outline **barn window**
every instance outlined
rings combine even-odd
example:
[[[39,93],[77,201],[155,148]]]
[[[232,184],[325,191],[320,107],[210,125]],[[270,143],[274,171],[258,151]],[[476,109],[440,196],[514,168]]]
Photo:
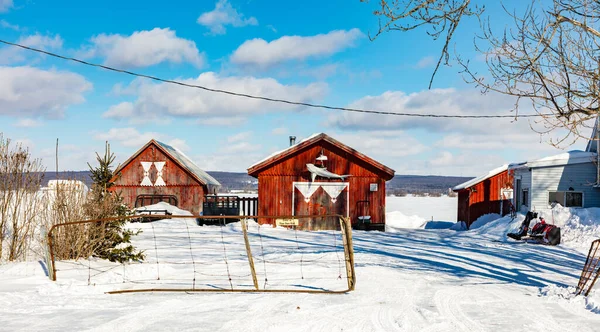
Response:
[[[526,188],[522,190],[522,205],[527,206],[529,206],[529,192],[528,188]]]
[[[583,207],[583,192],[561,191],[556,191],[554,192],[549,192],[549,205],[552,205],[553,203],[557,203],[565,207]]]

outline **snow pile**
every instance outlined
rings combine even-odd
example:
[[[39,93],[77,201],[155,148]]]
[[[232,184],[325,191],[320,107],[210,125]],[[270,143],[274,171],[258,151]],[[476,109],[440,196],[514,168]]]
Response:
[[[591,208],[583,209],[567,208],[557,205],[553,209],[539,212],[538,218],[533,220],[530,225],[532,228],[542,217],[549,224],[554,224],[561,228],[561,244],[567,247],[579,249],[584,251],[588,249],[592,241],[600,238],[600,208]],[[471,233],[482,235],[488,238],[503,241],[514,241],[508,239],[505,234],[517,231],[525,218],[523,214],[518,214],[514,221],[509,216],[499,217],[499,215],[489,214],[481,217],[474,222],[471,226]]]
[[[189,216],[193,215],[192,213],[186,210],[183,210],[169,204],[165,202],[159,202],[159,203],[151,205],[140,207],[135,209],[136,212],[144,214],[144,211],[153,210],[165,210],[169,213],[175,216]]]
[[[424,228],[427,223],[427,220],[421,217],[415,215],[411,216],[407,216],[402,213],[403,212],[397,211],[386,213],[386,232],[396,232],[400,229],[420,229]]]
[[[599,292],[593,288],[589,296],[576,296],[576,287],[562,287],[552,284],[540,289],[540,296],[547,297],[548,300],[557,302],[562,300],[573,304],[577,307],[582,307],[591,312],[596,314],[600,314],[600,292]]]
[[[543,217],[547,223],[556,225],[561,228],[561,244],[574,248],[588,248],[592,241],[600,238],[600,208],[595,208],[579,209],[562,207],[558,204],[551,210],[539,212],[539,217]]]
[[[506,234],[508,233],[515,232],[521,225],[525,217],[524,215],[518,214],[514,221],[509,215],[493,220],[489,220],[489,215],[485,215],[476,220],[472,225],[479,226],[475,228],[471,227],[470,233],[477,234],[483,237],[493,240],[505,242],[509,240]]]
[[[456,224],[457,223],[445,221],[430,221],[425,224],[424,229],[446,229],[450,228]]]
[[[486,214],[480,217],[474,222],[472,223],[470,228],[472,229],[476,229],[481,227],[490,222],[501,218],[501,215],[493,213],[489,213],[491,214]]]

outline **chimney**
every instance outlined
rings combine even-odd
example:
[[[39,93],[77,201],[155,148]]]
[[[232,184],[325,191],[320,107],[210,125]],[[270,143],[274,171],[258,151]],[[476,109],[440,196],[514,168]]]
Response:
[[[291,146],[295,145],[296,137],[297,136],[289,136],[290,143],[290,147]]]

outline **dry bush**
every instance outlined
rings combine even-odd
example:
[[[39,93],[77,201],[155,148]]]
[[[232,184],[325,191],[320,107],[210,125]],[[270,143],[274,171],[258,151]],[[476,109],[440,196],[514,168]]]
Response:
[[[87,219],[87,215],[84,207],[87,197],[87,191],[79,181],[67,180],[59,180],[52,183],[44,192],[46,204],[43,226],[49,231],[54,225],[83,220]],[[78,226],[69,226],[65,227],[60,227],[53,231],[53,250],[57,258],[69,257],[74,258],[89,257],[88,241],[89,231],[82,227]],[[40,240],[43,244],[48,239],[42,238]]]
[[[113,174],[112,164],[115,158],[114,154],[110,152],[110,147],[107,142],[104,156],[97,155],[98,166],[94,167],[90,165],[91,177],[94,183],[90,192],[83,198],[65,195],[64,199],[58,194],[53,210],[57,215],[54,225],[65,222],[81,220],[96,220],[108,218],[113,218],[109,221],[76,224],[57,227],[51,233],[53,244],[53,251],[57,259],[73,259],[86,258],[92,256],[119,262],[144,259],[144,254],[130,244],[131,237],[138,233],[125,229],[126,219],[122,218],[128,216],[132,213],[122,202],[121,198],[117,193],[109,191],[114,184],[112,180]],[[68,190],[59,191],[68,195]],[[74,207],[72,203],[76,203]]]
[[[10,139],[4,139],[3,133],[0,133],[0,261],[23,260],[29,250],[36,227],[36,223],[41,206],[42,199],[37,192],[42,182],[44,169],[40,159],[33,159],[28,150],[20,144],[13,145]]]

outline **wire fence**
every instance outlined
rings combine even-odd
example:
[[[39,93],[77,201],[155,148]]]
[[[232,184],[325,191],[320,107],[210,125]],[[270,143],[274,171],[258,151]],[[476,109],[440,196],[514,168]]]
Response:
[[[100,237],[97,233],[116,218],[68,223],[56,225],[48,231],[50,277],[54,280],[61,279],[82,286],[105,286],[108,293],[142,292],[146,291],[273,292],[344,293],[354,289],[355,279],[351,226],[349,220],[340,215],[322,215],[318,216],[248,216],[233,222],[220,216],[163,216],[169,218],[147,222],[130,222],[126,227],[140,232],[132,238],[132,244],[146,256],[143,261],[119,263],[97,258],[93,253]],[[321,223],[330,226],[332,218],[338,221],[333,229],[313,231],[299,230],[304,225],[317,226]],[[74,238],[72,234],[80,234],[80,238]],[[136,220],[136,215],[126,218]]]

